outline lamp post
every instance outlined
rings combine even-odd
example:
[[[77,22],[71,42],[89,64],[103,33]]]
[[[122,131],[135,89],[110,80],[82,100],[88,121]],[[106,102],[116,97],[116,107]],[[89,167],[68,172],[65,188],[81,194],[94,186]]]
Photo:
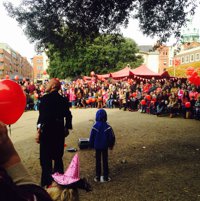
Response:
[[[176,74],[175,70],[175,67],[174,60],[173,61],[173,68],[174,74],[173,72],[174,76],[174,78]]]

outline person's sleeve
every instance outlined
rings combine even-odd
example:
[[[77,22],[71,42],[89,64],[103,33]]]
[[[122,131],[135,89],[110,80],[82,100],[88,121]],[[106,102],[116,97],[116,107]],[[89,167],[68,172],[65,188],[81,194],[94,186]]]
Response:
[[[32,184],[37,185],[37,183],[35,181],[28,172],[24,166],[21,162],[18,163],[6,169],[7,173],[12,179],[15,184],[19,186],[20,185]]]
[[[66,106],[65,114],[65,118],[66,122],[65,123],[65,127],[68,129],[73,129],[72,123],[72,119],[73,117],[69,108],[69,104],[67,100],[66,101],[65,108]]]
[[[115,139],[116,141],[115,136],[113,129],[112,128],[112,127],[110,127],[109,132],[109,147],[113,147],[115,144]]]
[[[42,123],[42,118],[41,111],[43,110],[43,106],[44,98],[42,97],[40,101],[38,109],[39,109],[39,116],[37,121],[37,125],[41,125]]]
[[[95,148],[94,147],[95,133],[94,134],[95,131],[92,127],[90,134],[89,143],[91,148]]]
[[[73,128],[72,125],[72,115],[70,110],[68,109],[66,112],[66,120],[65,127],[68,129],[72,129]]]

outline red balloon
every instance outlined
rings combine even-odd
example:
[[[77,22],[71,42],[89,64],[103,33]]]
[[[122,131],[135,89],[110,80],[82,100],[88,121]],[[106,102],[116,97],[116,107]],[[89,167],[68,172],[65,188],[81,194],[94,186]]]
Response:
[[[150,95],[146,95],[145,97],[147,100],[151,100],[151,96]]]
[[[94,97],[92,100],[93,103],[97,101],[96,100]]]
[[[19,81],[19,78],[17,74],[15,77],[16,82],[18,79]]]
[[[195,78],[193,77],[189,77],[188,80],[192,83],[193,83]]]
[[[192,67],[188,67],[186,71],[186,74],[189,76],[191,76],[194,71],[194,68]]]
[[[196,81],[196,85],[199,86],[200,86],[200,77],[199,75]]]
[[[102,97],[98,97],[98,100],[101,101],[102,101]]]
[[[195,84],[193,85],[199,86],[200,84],[200,77],[198,76],[197,76],[193,78],[193,80],[192,84]]]
[[[185,105],[186,108],[190,108],[191,107],[191,103],[190,102],[186,102]]]
[[[86,104],[90,104],[90,100],[86,100]]]
[[[141,105],[146,105],[146,101],[144,99],[142,100],[141,101]]]
[[[137,95],[136,91],[135,93],[134,91],[132,94],[132,97],[136,97]]]
[[[8,125],[15,123],[21,116],[23,113],[25,109],[26,103],[26,97],[20,85],[10,80],[4,80],[0,81],[0,121]]]
[[[5,79],[10,79],[9,75],[7,75],[6,74]]]
[[[191,76],[193,77],[197,77],[198,75],[199,74],[195,71],[194,71]]]
[[[47,74],[46,69],[44,72],[43,70],[43,75],[46,75]]]

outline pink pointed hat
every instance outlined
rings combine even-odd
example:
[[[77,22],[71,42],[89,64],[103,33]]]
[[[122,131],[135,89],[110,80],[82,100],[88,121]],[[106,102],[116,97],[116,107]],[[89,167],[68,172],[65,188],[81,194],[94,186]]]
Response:
[[[78,154],[75,154],[75,155],[72,160],[68,168],[65,172],[64,174],[56,173],[55,172],[52,176],[55,182],[61,185],[68,185],[76,182],[80,180],[79,173],[79,159]]]

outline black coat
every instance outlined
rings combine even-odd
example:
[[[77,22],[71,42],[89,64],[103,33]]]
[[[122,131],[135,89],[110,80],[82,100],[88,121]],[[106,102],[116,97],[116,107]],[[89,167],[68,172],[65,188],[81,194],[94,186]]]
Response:
[[[55,159],[63,156],[64,146],[65,133],[65,129],[72,129],[72,117],[71,113],[69,109],[69,105],[67,99],[63,97],[56,91],[55,91],[41,97],[41,101],[39,107],[39,116],[37,124],[41,124],[40,146],[40,151],[41,157],[44,153],[45,157],[47,155],[53,159]]]

